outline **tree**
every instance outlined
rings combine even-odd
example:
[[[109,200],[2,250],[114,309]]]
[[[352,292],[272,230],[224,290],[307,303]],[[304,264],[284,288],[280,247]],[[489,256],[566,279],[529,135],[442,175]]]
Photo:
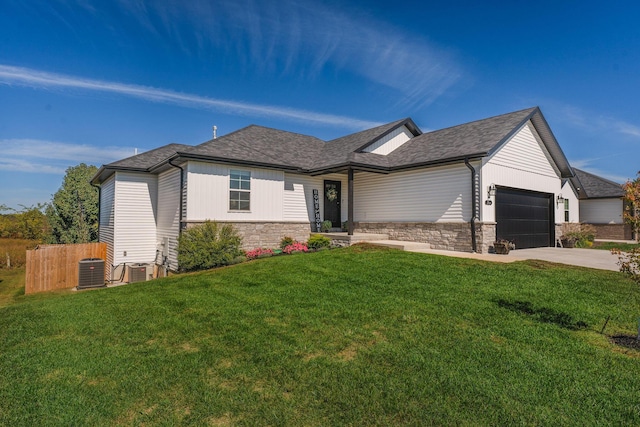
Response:
[[[61,188],[54,194],[51,202],[45,212],[52,230],[48,239],[48,243],[84,243],[98,241],[98,208],[99,204],[97,188],[91,186],[90,179],[95,175],[97,168],[83,163],[67,169]]]
[[[636,239],[638,240],[640,232],[640,171],[639,171],[635,180],[629,180],[624,184],[623,189],[625,194],[624,197],[625,202],[624,219],[626,223],[630,224],[635,234]]]
[[[47,206],[46,204],[38,204],[30,207],[20,205],[22,209],[18,211],[5,205],[0,205],[0,212],[10,212],[5,214],[0,213],[0,237],[5,238],[19,238],[33,240],[42,241],[48,233],[49,229],[48,222],[44,212]]]

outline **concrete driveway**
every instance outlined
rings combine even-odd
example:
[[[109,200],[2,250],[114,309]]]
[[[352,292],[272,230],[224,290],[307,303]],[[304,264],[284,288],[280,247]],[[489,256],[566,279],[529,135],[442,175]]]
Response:
[[[618,260],[618,256],[610,254],[610,251],[604,250],[573,248],[560,248],[546,247],[547,248],[517,249],[512,251],[507,255],[493,255],[497,257],[506,257],[516,260],[535,259],[598,269],[607,270],[619,271]]]
[[[486,254],[479,254],[441,250],[430,249],[427,244],[412,244],[408,242],[404,245],[399,245],[398,242],[389,241],[388,246],[397,247],[408,251],[424,253],[429,253],[454,257],[478,259],[487,261],[498,262],[512,262],[530,259],[534,259],[604,270],[619,271],[619,266],[617,265],[618,257],[605,250],[573,248],[556,248],[550,247],[512,250],[508,255]]]

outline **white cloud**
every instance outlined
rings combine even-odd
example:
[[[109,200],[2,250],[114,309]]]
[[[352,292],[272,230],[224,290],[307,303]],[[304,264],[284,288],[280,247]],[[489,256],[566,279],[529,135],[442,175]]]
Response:
[[[418,35],[370,16],[366,9],[355,9],[347,4],[328,4],[307,0],[281,0],[276,2],[255,0],[222,0],[213,2],[206,0],[176,1],[138,1],[120,0],[120,6],[125,13],[135,18],[145,28],[168,43],[177,43],[184,49],[185,40],[192,40],[203,51],[212,46],[247,63],[251,68],[285,74],[300,73],[307,77],[314,77],[327,65],[359,74],[370,81],[399,90],[398,97],[411,103],[428,104],[444,93],[461,78],[462,72],[453,54]]]
[[[555,106],[566,122],[576,127],[584,129],[593,132],[608,132],[636,137],[640,137],[640,126],[632,124],[610,116],[589,112],[573,106],[567,105]]]
[[[102,92],[115,93],[154,102],[174,104],[192,108],[204,108],[218,111],[233,112],[243,115],[277,117],[321,124],[360,129],[377,126],[381,123],[355,119],[343,116],[331,115],[296,109],[215,99],[161,89],[137,85],[90,79],[47,72],[19,67],[0,65],[0,82],[9,85],[17,85],[43,89],[60,88],[68,88]]]
[[[626,182],[630,178],[608,172],[591,165],[600,164],[601,160],[607,157],[602,157],[600,158],[590,158],[576,159],[570,160],[571,166],[584,171],[610,180],[618,183],[622,183]],[[609,157],[616,157],[614,156],[606,156]]]
[[[100,165],[134,155],[133,149],[120,147],[96,147],[84,144],[77,144],[31,139],[5,139],[0,141],[0,152],[4,153],[0,160],[0,170],[63,175],[68,167],[81,163]]]

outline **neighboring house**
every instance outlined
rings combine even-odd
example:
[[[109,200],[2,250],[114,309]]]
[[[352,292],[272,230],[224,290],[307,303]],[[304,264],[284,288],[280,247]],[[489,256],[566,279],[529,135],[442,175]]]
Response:
[[[209,220],[232,224],[243,234],[245,247],[276,246],[284,235],[305,241],[316,228],[316,214],[323,220],[330,220],[337,230],[345,221],[349,233],[384,233],[391,239],[427,242],[435,249],[487,252],[496,238],[512,239],[518,248],[555,245],[556,232],[567,219],[577,221],[578,206],[569,202],[569,214],[565,219],[565,203],[561,196],[566,179],[574,176],[571,168],[540,110],[536,107],[424,134],[411,119],[404,119],[326,142],[314,137],[253,125],[196,146],[172,144],[100,167],[92,182],[101,188],[100,240],[109,244],[108,264],[116,266],[126,263],[156,263],[177,269],[177,239],[182,228]],[[313,193],[319,194],[316,206]]]
[[[623,240],[629,240],[633,239],[631,226],[624,223],[623,213],[624,209],[624,193],[622,185],[590,173],[574,168],[575,176],[572,180],[573,186],[577,189],[580,200],[579,217],[579,222],[593,225],[596,230],[596,238],[600,239]]]

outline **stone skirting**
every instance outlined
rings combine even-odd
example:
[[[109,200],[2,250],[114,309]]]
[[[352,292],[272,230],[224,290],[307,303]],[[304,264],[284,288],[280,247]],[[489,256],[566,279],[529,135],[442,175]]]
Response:
[[[219,224],[231,224],[238,232],[243,239],[242,244],[242,249],[249,250],[260,247],[265,248],[278,248],[282,238],[286,236],[298,241],[307,241],[311,233],[311,224],[308,222],[270,222],[266,221],[246,222],[220,221],[215,221]],[[191,227],[202,222],[189,222],[187,227]]]
[[[391,240],[411,241],[415,242],[428,243],[432,249],[472,252],[471,227],[469,222],[452,223],[414,222],[355,222],[355,231],[359,233],[387,234]],[[495,239],[495,223],[476,223],[476,232],[477,252],[486,254]]]

